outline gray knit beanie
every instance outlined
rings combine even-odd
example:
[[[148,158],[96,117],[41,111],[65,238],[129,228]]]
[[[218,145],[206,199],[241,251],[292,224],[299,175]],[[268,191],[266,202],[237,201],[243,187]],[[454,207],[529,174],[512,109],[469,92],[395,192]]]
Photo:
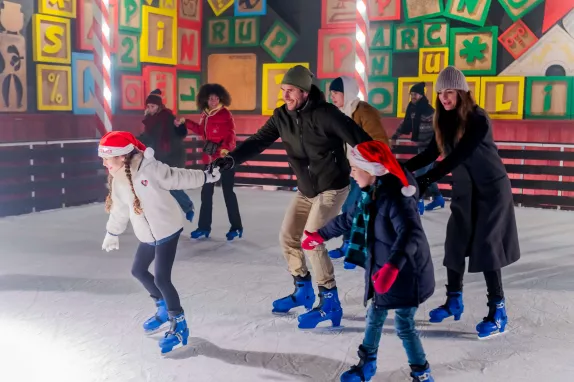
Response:
[[[313,74],[310,70],[305,67],[301,65],[296,65],[288,70],[284,76],[282,82],[282,84],[295,86],[304,91],[308,92],[311,90]]]
[[[439,73],[435,87],[435,91],[440,92],[446,89],[459,90],[463,91],[468,92],[469,90],[468,84],[464,75],[462,72],[453,66],[448,66]]]

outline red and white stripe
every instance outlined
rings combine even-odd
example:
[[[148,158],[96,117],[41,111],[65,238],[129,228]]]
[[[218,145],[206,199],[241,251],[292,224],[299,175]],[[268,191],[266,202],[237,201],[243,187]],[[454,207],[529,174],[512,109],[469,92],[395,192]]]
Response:
[[[111,63],[110,40],[111,32],[108,24],[109,16],[109,0],[92,0],[94,17],[93,24],[93,31],[94,37],[92,42],[94,49],[94,61],[96,69],[96,73],[94,73],[97,123],[98,129],[102,135],[112,130],[112,111],[111,107],[112,101],[111,72]]]
[[[355,78],[359,86],[359,98],[365,101],[368,97],[368,72],[367,68],[368,62],[368,39],[369,23],[366,3],[365,0],[356,0],[356,30],[355,53]]]

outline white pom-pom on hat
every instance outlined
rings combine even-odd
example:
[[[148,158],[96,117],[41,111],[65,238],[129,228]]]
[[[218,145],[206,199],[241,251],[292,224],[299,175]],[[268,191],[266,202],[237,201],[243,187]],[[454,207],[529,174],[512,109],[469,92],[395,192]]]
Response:
[[[409,197],[411,197],[415,195],[416,191],[416,187],[412,185],[407,185],[409,186],[403,187],[401,188],[401,192],[404,196]]]
[[[144,158],[145,158],[149,159],[154,158],[155,151],[151,147],[147,147],[144,152]]]

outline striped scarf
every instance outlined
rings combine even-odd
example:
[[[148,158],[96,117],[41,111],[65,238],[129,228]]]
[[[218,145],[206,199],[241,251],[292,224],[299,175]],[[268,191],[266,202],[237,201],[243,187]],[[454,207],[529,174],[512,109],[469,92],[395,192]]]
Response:
[[[373,194],[376,188],[373,184],[368,190],[362,190],[361,198],[355,210],[349,243],[345,256],[345,261],[352,264],[365,268],[368,255],[367,237],[370,217],[370,209],[368,208],[373,199]]]

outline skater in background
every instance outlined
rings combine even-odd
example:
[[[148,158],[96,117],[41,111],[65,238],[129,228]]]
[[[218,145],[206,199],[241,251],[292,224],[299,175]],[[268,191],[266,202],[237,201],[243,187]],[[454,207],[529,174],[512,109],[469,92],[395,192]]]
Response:
[[[327,240],[337,237],[351,229],[352,234],[347,257],[349,261],[365,268],[365,307],[368,300],[372,301],[367,313],[365,335],[358,351],[359,363],[341,375],[341,382],[353,382],[370,381],[377,369],[377,354],[384,323],[390,310],[395,310],[395,325],[398,336],[402,341],[410,365],[412,381],[434,381],[417,331],[414,319],[418,306],[432,295],[435,287],[434,272],[428,241],[425,235],[417,208],[416,190],[414,178],[402,169],[387,145],[377,140],[357,145],[351,152],[351,174],[362,191],[360,200],[354,211],[341,214],[316,232],[306,232],[302,248],[311,249]]]
[[[347,76],[341,76],[332,81],[329,89],[332,102],[343,113],[354,120],[356,124],[362,128],[372,139],[380,141],[388,145],[389,141],[386,133],[382,125],[380,113],[372,106],[368,102],[362,101],[358,98],[359,90],[359,86],[354,78]],[[343,213],[350,211],[353,208],[361,194],[361,191],[354,179],[350,177],[350,190],[342,208]],[[339,258],[344,257],[348,247],[350,232],[343,234],[343,245],[339,248],[329,251],[330,258]],[[350,269],[356,268],[353,264],[345,263],[345,268]],[[346,144],[347,156],[349,156],[351,147]]]
[[[295,290],[292,294],[273,302],[273,313],[286,313],[299,305],[311,310],[315,299],[311,278],[301,246],[303,230],[316,230],[337,215],[348,193],[350,168],[345,152],[345,142],[352,146],[372,139],[353,120],[343,114],[333,105],[325,101],[325,96],[312,82],[313,74],[305,67],[298,65],[290,69],[283,78],[281,88],[285,105],[275,109],[273,115],[262,128],[226,156],[215,160],[212,165],[226,171],[262,152],[281,137],[285,147],[289,163],[297,178],[298,190],[285,215],[280,234],[280,243],[295,285]],[[319,322],[331,320],[334,326],[339,326],[343,312],[338,296],[333,265],[325,247],[321,245],[308,253],[319,289],[320,303],[313,310],[298,316],[299,328],[314,328]]]
[[[184,126],[203,139],[203,163],[208,165],[217,158],[227,155],[231,150],[235,149],[236,143],[235,124],[231,113],[228,109],[231,103],[231,98],[227,90],[219,84],[206,84],[200,87],[197,98],[198,109],[202,111],[199,123],[186,119],[175,121],[176,126]],[[242,237],[243,229],[237,198],[234,191],[235,169],[223,173],[221,179],[222,190],[230,224],[230,229],[226,235],[228,240],[232,240],[237,237]],[[211,231],[213,203],[213,196],[215,184],[207,184],[202,188],[201,197],[201,206],[198,225],[198,229],[191,233],[191,237],[197,239],[204,237],[208,238]]]
[[[173,168],[155,159],[153,149],[147,148],[129,132],[113,131],[103,136],[99,145],[99,156],[103,158],[103,164],[108,170],[109,195],[106,199],[106,211],[110,214],[106,228],[107,232],[102,246],[103,250],[109,251],[119,248],[119,235],[123,233],[130,220],[136,236],[140,242],[136,252],[131,274],[140,281],[154,300],[157,307],[157,313],[143,324],[144,330],[149,333],[160,330],[169,320],[172,326],[159,343],[162,353],[170,352],[175,346],[187,344],[189,333],[178,293],[172,283],[171,274],[176,254],[177,245],[183,226],[178,204],[168,191],[201,187],[205,183],[213,183],[219,179],[219,173],[216,168],[212,173],[202,171]],[[155,261],[155,276],[150,273],[148,267]]]
[[[161,90],[157,89],[149,94],[146,99],[146,108],[144,114],[144,131],[138,138],[143,144],[154,149],[157,159],[171,167],[185,168],[186,162],[186,153],[184,145],[184,141],[187,135],[187,130],[184,126],[178,127],[174,127],[175,116],[163,103]],[[186,219],[191,222],[194,216],[194,204],[186,193],[182,190],[172,190],[170,192],[177,201],[186,216]]]
[[[430,312],[430,322],[440,322],[451,315],[458,321],[463,313],[463,276],[465,269],[465,260],[468,256],[468,271],[472,273],[483,272],[487,284],[489,314],[475,327],[480,338],[504,332],[508,320],[505,307],[501,270],[519,259],[520,255],[511,184],[493,139],[491,123],[485,111],[476,104],[471,96],[465,77],[458,69],[449,66],[439,74],[435,88],[437,92],[434,126],[435,135],[425,151],[409,160],[405,165],[410,171],[415,171],[432,163],[441,155],[445,158],[424,175],[417,178],[421,194],[426,188],[446,175],[452,172],[452,191],[451,216],[448,222],[446,235],[444,265],[447,269],[447,300],[444,304]]]
[[[418,147],[418,153],[421,153],[429,144],[434,134],[433,125],[434,108],[430,105],[429,101],[425,95],[425,83],[421,82],[411,86],[410,93],[411,100],[408,104],[404,119],[391,138],[391,146],[395,145],[398,138],[402,135],[406,135],[411,134],[411,141],[415,143]],[[430,211],[439,208],[444,208],[445,202],[437,184],[434,183],[429,186],[427,191],[432,195],[432,201],[428,204],[424,206],[424,194],[420,193],[419,208],[419,212],[422,216],[425,210]],[[433,162],[428,165],[416,171],[415,176],[421,176],[434,167],[435,163]]]

